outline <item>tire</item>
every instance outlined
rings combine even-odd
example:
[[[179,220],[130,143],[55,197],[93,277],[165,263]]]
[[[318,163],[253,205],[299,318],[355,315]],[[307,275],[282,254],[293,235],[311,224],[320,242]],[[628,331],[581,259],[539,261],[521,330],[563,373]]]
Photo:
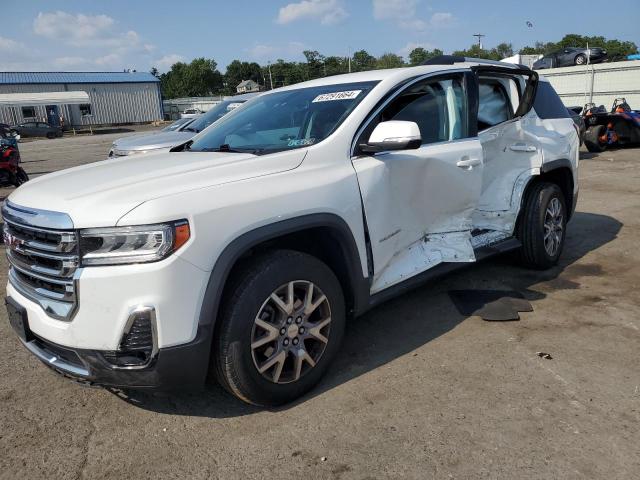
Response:
[[[29,181],[29,178],[26,172],[20,167],[18,167],[17,170],[15,177],[16,178],[15,185],[17,187]]]
[[[338,280],[333,272],[323,263],[310,255],[289,250],[276,250],[262,255],[241,267],[230,279],[216,328],[212,358],[212,369],[219,383],[232,394],[250,404],[268,407],[277,406],[293,401],[310,390],[319,382],[337,353],[344,333],[345,313],[344,297]],[[302,311],[310,290],[312,293],[309,304],[319,303],[308,316]],[[289,301],[289,284],[295,301]],[[274,295],[280,299],[280,305],[272,299]],[[291,313],[290,305],[295,307]],[[319,336],[327,341],[320,341]]]
[[[583,65],[587,63],[587,59],[586,55],[582,54],[580,54],[576,56],[574,60],[574,65]]]
[[[47,132],[46,137],[48,139],[54,139],[56,136],[57,135],[53,132]]]
[[[532,186],[526,197],[520,220],[517,236],[522,244],[519,253],[521,263],[530,268],[541,270],[550,268],[557,264],[565,242],[566,233],[567,209],[564,195],[558,185],[552,183],[542,182]],[[558,216],[553,215],[558,208]],[[544,238],[548,231],[550,236]]]
[[[584,143],[589,152],[593,152],[595,153],[602,152],[607,149],[607,144],[600,141],[600,137],[606,134],[606,129],[604,125],[596,125],[588,128],[585,133],[584,138]]]

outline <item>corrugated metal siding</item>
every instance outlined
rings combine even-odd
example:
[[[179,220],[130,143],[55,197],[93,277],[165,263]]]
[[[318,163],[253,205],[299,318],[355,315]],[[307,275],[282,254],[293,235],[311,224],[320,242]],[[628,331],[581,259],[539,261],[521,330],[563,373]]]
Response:
[[[160,81],[151,74],[147,72],[0,72],[0,84],[51,84],[86,83],[156,83]]]
[[[615,97],[625,97],[632,108],[640,109],[640,61],[627,61],[598,64],[587,66],[578,66],[544,70],[539,71],[543,76],[548,79],[567,106],[582,105],[589,101],[589,95],[593,79],[593,103],[610,108]]]
[[[66,125],[94,125],[150,122],[162,119],[159,83],[81,84],[70,83],[65,85],[57,84],[0,85],[0,93],[20,93],[82,90],[87,92],[90,98],[92,113],[92,117],[81,117],[79,105],[60,105],[60,110],[64,116]],[[0,123],[16,124],[28,119],[23,118],[21,107],[0,107]],[[38,120],[46,119],[45,106],[35,106]]]

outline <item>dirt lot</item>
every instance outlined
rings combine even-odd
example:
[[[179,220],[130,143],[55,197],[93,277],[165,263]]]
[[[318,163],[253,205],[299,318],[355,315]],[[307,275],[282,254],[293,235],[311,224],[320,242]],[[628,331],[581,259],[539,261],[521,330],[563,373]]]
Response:
[[[532,272],[512,266],[508,257],[492,260],[427,285],[386,304],[350,324],[342,353],[328,376],[314,392],[292,406],[265,412],[243,405],[214,385],[198,395],[136,395],[126,398],[102,389],[89,389],[59,378],[27,353],[14,336],[2,310],[0,324],[0,478],[344,478],[540,478],[632,479],[640,473],[640,249],[640,150],[584,154],[580,169],[581,191],[578,211],[569,226],[568,242],[559,267],[547,272]],[[114,135],[31,142],[21,148],[27,171],[34,175],[104,158]],[[534,312],[523,314],[520,322],[492,323],[458,314],[446,291],[463,288],[516,289],[532,301]],[[0,270],[5,282],[6,263],[3,255]],[[539,351],[551,353],[552,360],[536,356]]]

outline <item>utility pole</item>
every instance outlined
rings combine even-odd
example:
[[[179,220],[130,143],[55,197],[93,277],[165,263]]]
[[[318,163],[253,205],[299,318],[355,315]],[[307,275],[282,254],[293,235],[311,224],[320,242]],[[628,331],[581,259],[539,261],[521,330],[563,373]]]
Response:
[[[473,34],[473,36],[478,38],[478,46],[481,51],[483,49],[482,42],[482,37],[484,37],[487,35],[483,34]]]
[[[349,45],[348,50],[348,72],[351,73],[351,56],[352,58],[351,52],[351,48]]]
[[[273,82],[271,70],[271,63],[269,60],[268,64],[268,68],[270,80],[271,90],[273,90]]]

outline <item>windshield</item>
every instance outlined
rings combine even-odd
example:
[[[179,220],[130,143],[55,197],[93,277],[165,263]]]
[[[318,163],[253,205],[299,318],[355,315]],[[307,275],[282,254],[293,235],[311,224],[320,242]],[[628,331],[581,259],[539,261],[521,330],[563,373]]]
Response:
[[[194,121],[194,118],[181,118],[176,121],[163,129],[161,130],[164,131],[174,131],[185,125]]]
[[[190,151],[244,151],[261,154],[310,146],[323,140],[333,132],[378,82],[362,82],[360,83],[328,85],[290,90],[263,95],[251,101],[250,104],[225,118],[194,140],[190,147]]]
[[[213,123],[244,103],[247,100],[227,100],[216,105],[185,128],[183,130],[196,132],[199,133]]]

